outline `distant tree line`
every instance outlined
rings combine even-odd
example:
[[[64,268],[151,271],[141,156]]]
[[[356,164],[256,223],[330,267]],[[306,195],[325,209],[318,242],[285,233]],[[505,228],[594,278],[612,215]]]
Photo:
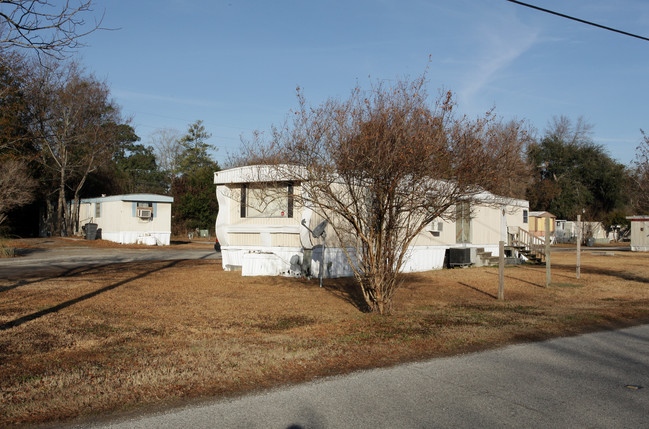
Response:
[[[585,220],[602,221],[609,225],[627,222],[623,214],[639,209],[632,204],[632,196],[636,191],[632,185],[633,169],[613,160],[603,147],[594,143],[592,139],[592,125],[579,118],[575,122],[564,116],[553,118],[542,137],[533,141],[528,148],[528,162],[534,173],[527,194],[532,210],[546,210],[556,215],[558,219],[576,220],[577,215],[582,215]]]
[[[0,225],[6,233],[25,235],[71,235],[78,232],[77,209],[81,198],[123,193],[160,193],[174,196],[174,229],[178,234],[194,228],[208,229],[213,227],[217,209],[210,178],[218,166],[211,158],[212,147],[205,142],[209,135],[200,121],[190,124],[186,135],[175,134],[168,144],[174,147],[171,155],[154,146],[143,144],[112,98],[107,83],[86,72],[77,62],[48,59],[36,61],[14,51],[5,49],[0,60]],[[173,157],[167,168],[161,168],[162,155]]]

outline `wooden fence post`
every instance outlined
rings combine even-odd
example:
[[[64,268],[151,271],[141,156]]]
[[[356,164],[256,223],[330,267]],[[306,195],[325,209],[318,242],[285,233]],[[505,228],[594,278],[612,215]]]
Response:
[[[581,215],[577,215],[577,240],[576,271],[576,279],[580,279],[580,266],[581,246],[582,233],[581,228]]]
[[[505,260],[504,241],[500,240],[499,243],[499,279],[498,300],[504,300],[504,274]]]
[[[550,217],[545,217],[545,248],[546,270],[546,287],[550,286],[551,282],[551,272],[550,239]]]

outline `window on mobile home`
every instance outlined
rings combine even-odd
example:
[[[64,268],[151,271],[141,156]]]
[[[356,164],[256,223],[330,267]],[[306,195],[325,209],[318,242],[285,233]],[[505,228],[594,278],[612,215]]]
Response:
[[[471,215],[470,204],[467,202],[461,202],[456,205],[456,243],[471,243]]]
[[[261,184],[253,183],[241,185],[241,205],[240,214],[242,218],[293,218],[293,183],[273,184]]]
[[[140,218],[140,219],[144,219],[148,220],[153,218],[153,203],[149,202],[137,202],[136,207],[136,216]]]

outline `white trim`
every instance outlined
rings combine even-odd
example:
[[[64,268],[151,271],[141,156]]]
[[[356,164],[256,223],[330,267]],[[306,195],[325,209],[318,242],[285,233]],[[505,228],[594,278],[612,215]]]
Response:
[[[305,177],[307,171],[303,167],[284,165],[279,166],[267,165],[253,165],[234,168],[226,170],[218,171],[214,173],[214,184],[219,185],[247,183],[271,182],[290,181],[298,177]]]
[[[626,218],[627,220],[636,221],[645,221],[649,220],[649,216],[647,215],[636,215],[634,216],[627,216]]]
[[[173,197],[155,194],[122,194],[120,195],[115,195],[102,197],[90,198],[85,198],[80,200],[80,203],[107,202],[117,201],[140,202],[173,203]]]

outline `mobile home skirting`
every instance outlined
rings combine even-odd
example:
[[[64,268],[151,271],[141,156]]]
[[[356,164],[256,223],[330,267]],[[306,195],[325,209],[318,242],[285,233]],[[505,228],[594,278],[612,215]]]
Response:
[[[322,247],[317,246],[310,250],[297,247],[292,248],[284,247],[230,246],[221,246],[222,267],[227,271],[241,270],[242,276],[305,276],[318,277],[323,260],[322,253]],[[447,249],[458,246],[411,246],[408,251],[408,255],[402,269],[403,273],[429,271],[443,268]],[[325,248],[323,278],[329,278],[350,277],[354,274],[345,253],[341,248]],[[483,248],[494,256],[498,256],[499,249],[497,245],[472,245],[467,248]]]
[[[139,231],[119,231],[117,232],[102,232],[102,237],[103,239],[121,244],[135,244],[158,245],[169,245],[171,233],[170,231],[149,231],[145,232]]]

